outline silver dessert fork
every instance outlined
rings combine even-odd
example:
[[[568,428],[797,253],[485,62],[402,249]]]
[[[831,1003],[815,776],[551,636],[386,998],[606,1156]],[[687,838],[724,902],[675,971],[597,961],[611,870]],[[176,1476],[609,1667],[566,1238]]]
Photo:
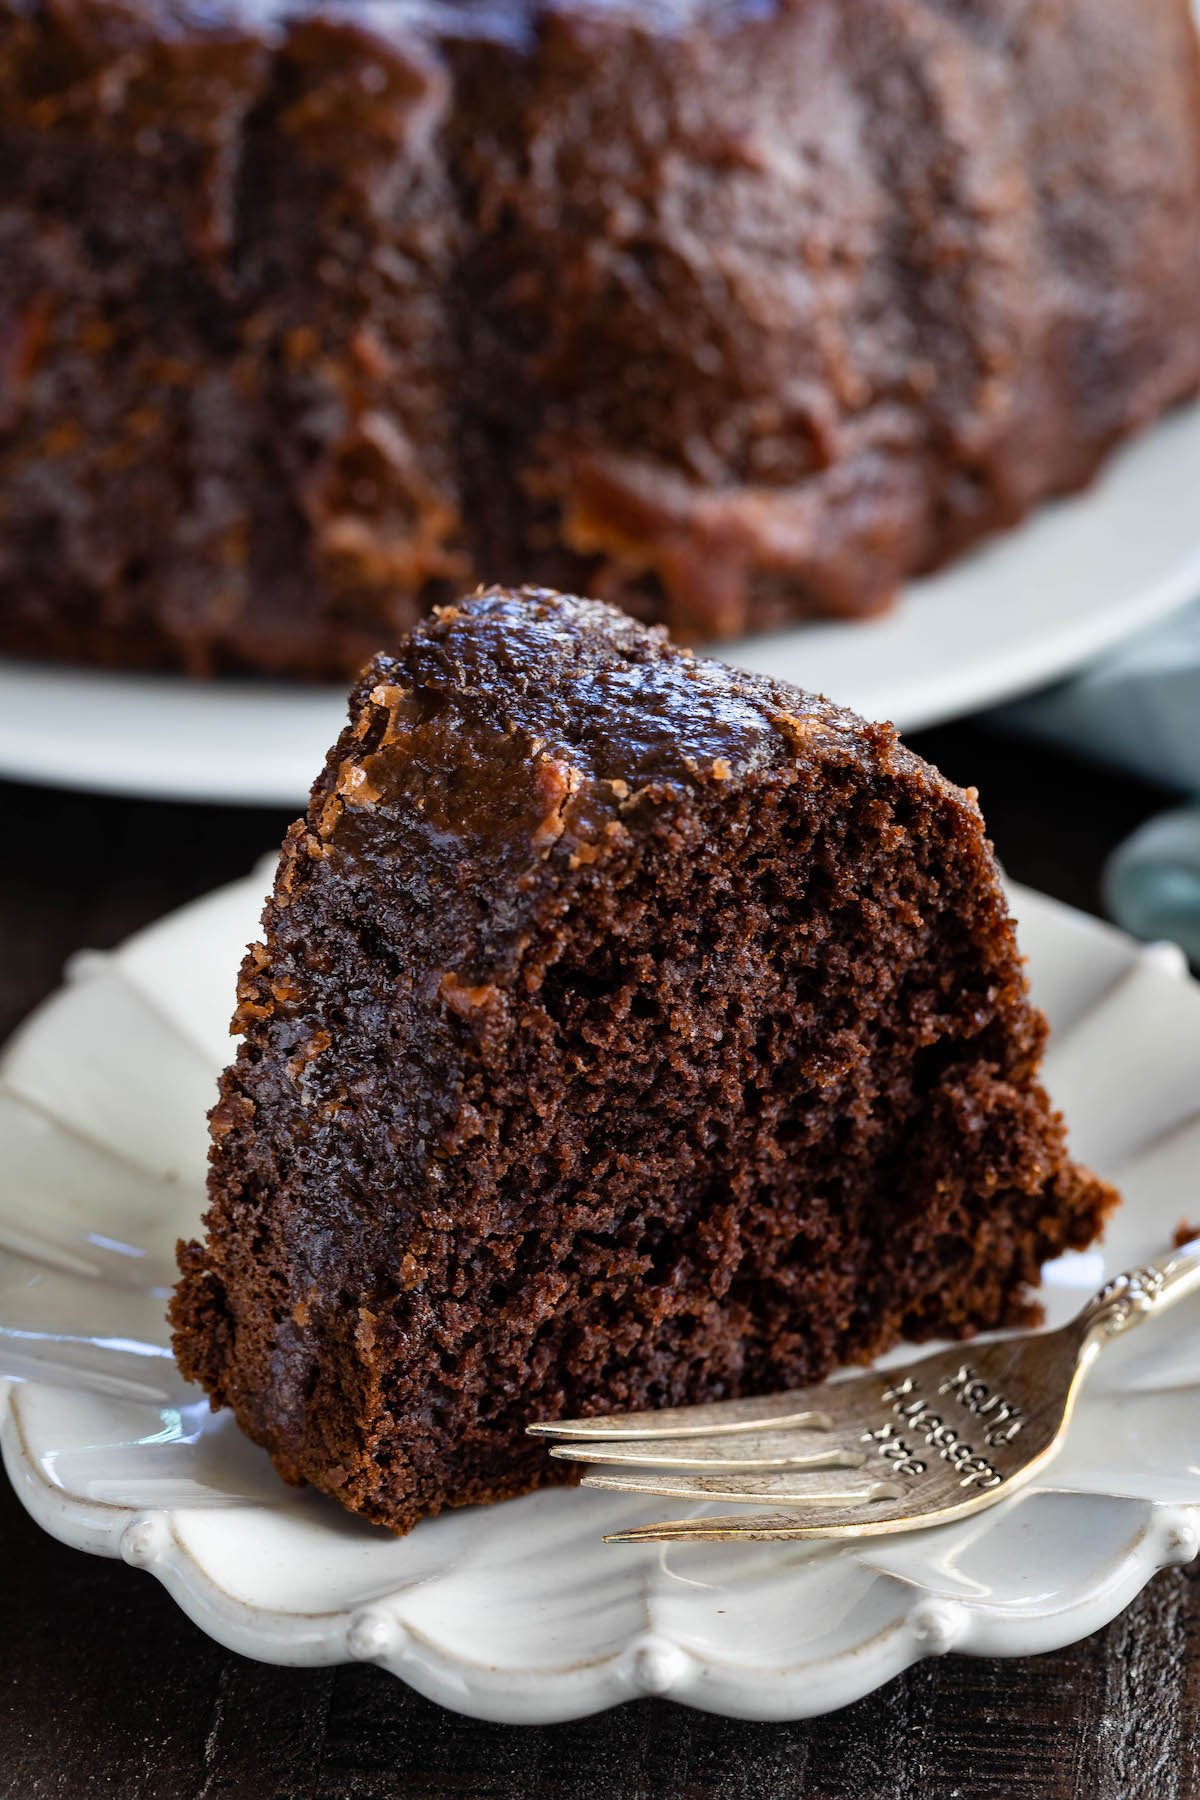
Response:
[[[774,1395],[669,1409],[532,1424],[529,1433],[554,1440],[549,1454],[599,1467],[582,1478],[585,1487],[772,1509],[741,1515],[702,1515],[638,1526],[608,1535],[606,1542],[837,1539],[896,1533],[949,1521],[995,1504],[1043,1469],[1060,1444],[1084,1378],[1105,1344],[1200,1287],[1200,1238],[1172,1254],[1113,1277],[1064,1327],[939,1352],[887,1371],[869,1371]]]

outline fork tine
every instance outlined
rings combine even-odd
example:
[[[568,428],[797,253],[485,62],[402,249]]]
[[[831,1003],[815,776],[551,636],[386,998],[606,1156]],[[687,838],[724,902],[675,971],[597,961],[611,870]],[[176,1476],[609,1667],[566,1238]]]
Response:
[[[802,1472],[765,1472],[748,1478],[736,1475],[603,1473],[585,1475],[582,1485],[589,1488],[695,1500],[720,1500],[741,1505],[853,1506],[860,1509],[872,1501],[901,1498],[903,1491],[894,1481],[833,1469]]]
[[[705,1439],[662,1440],[665,1449],[653,1440],[618,1441],[611,1443],[575,1440],[551,1446],[551,1457],[596,1465],[705,1471],[715,1474],[757,1470],[768,1471],[859,1467],[866,1459],[863,1451],[835,1441],[812,1448],[791,1449],[782,1433],[775,1431],[757,1436],[746,1434]]]
[[[776,1513],[722,1515],[706,1514],[636,1526],[605,1535],[605,1543],[822,1540],[857,1539],[866,1536],[903,1533],[946,1523],[990,1507],[1026,1486],[1030,1471],[1024,1468],[994,1489],[974,1492],[939,1507],[914,1509],[910,1495],[896,1483],[876,1483],[872,1494],[859,1493],[840,1505],[835,1494],[801,1496],[798,1486],[794,1497],[777,1489],[767,1493],[761,1485],[743,1498],[781,1506],[786,1510]],[[672,1495],[694,1499],[703,1497],[680,1484],[671,1486]],[[728,1491],[707,1496],[742,1503],[743,1495]],[[604,1478],[586,1478],[584,1485],[600,1485]]]
[[[790,1507],[787,1513],[771,1514],[706,1515],[634,1526],[604,1535],[603,1542],[611,1544],[731,1542],[776,1542],[833,1539],[895,1532],[898,1528],[886,1502],[880,1502],[842,1508],[830,1506],[808,1513]]]
[[[656,1412],[637,1412],[541,1422],[526,1426],[528,1435],[574,1440],[633,1441],[733,1435],[760,1430],[767,1424],[774,1429],[831,1430],[833,1423],[826,1383],[815,1388],[756,1398],[677,1407]]]

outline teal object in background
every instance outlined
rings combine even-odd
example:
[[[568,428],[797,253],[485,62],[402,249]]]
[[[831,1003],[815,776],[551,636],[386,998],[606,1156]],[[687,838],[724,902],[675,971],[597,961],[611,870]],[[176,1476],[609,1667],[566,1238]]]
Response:
[[[1041,693],[997,710],[992,717],[1001,725],[1112,764],[1200,798],[1200,601],[1097,661],[1075,677]]]
[[[1200,969],[1200,806],[1163,813],[1139,829],[1111,856],[1104,875],[1104,898],[1106,907],[1117,922],[1136,936],[1148,940],[1168,939],[1181,945],[1193,966]]]
[[[1168,812],[1148,822],[1114,853],[1104,874],[1104,903],[1115,921],[1140,939],[1168,939],[1179,944],[1195,967],[1200,968],[1200,607],[1199,603],[1094,664],[1076,678],[991,715],[1000,727],[1037,737],[1176,789],[1194,803]]]

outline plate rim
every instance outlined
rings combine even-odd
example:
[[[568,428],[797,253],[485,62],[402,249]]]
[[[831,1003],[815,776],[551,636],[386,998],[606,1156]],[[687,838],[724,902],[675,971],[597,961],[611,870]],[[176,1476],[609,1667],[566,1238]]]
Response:
[[[228,1650],[274,1666],[325,1667],[361,1662],[375,1664],[450,1711],[494,1723],[547,1725],[588,1717],[636,1698],[665,1698],[723,1717],[770,1723],[819,1717],[865,1698],[920,1661],[950,1653],[979,1657],[1029,1656],[1065,1648],[1113,1621],[1161,1570],[1191,1561],[1200,1550],[1200,1502],[1121,1500],[1131,1513],[1129,1534],[1117,1561],[1104,1564],[1090,1587],[1059,1608],[1007,1617],[1001,1612],[924,1594],[859,1645],[789,1666],[739,1664],[695,1651],[650,1627],[607,1654],[553,1666],[505,1667],[481,1661],[469,1665],[376,1600],[319,1614],[286,1613],[227,1596],[176,1527],[193,1509],[174,1507],[160,1511],[103,1501],[81,1502],[47,1480],[27,1442],[20,1404],[22,1392],[54,1392],[44,1384],[13,1382],[0,1387],[0,1451],[7,1476],[26,1511],[49,1534],[69,1547],[115,1559],[154,1575],[195,1626]]]

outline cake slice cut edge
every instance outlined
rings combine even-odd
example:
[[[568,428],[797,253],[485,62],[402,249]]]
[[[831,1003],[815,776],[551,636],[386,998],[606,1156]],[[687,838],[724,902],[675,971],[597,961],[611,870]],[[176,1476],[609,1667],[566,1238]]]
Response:
[[[205,1239],[184,1246],[171,1314],[179,1366],[268,1450],[285,1479],[307,1482],[398,1532],[447,1506],[495,1500],[571,1475],[523,1431],[531,1420],[710,1400],[802,1384],[911,1338],[1032,1322],[1040,1264],[1095,1237],[1116,1193],[1068,1157],[1063,1124],[1037,1078],[1046,1024],[1031,1002],[998,870],[976,801],[902,746],[892,726],[868,724],[820,697],[690,655],[608,606],[538,589],[488,589],[434,614],[358,679],[345,728],[284,846],[262,936],[243,963],[234,1028],[242,1039],[214,1109]]]

